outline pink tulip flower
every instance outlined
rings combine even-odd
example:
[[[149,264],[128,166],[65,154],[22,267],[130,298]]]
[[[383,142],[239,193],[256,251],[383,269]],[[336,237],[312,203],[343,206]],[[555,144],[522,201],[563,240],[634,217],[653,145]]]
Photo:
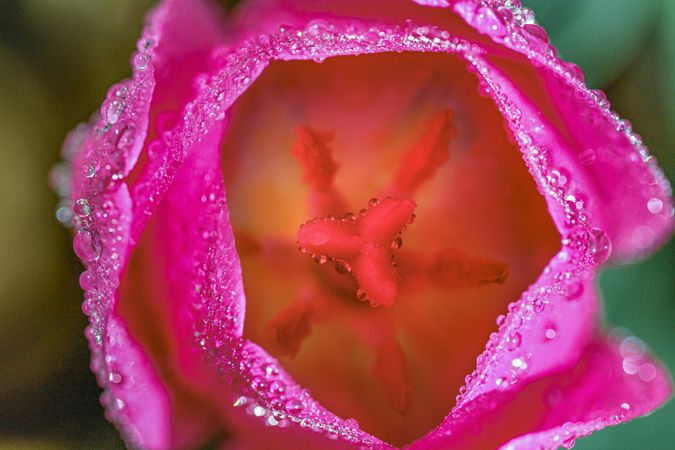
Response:
[[[162,0],[149,15],[132,61],[132,78],[111,87],[99,113],[68,135],[63,154],[69,165],[75,251],[86,267],[79,281],[86,295],[82,308],[91,321],[86,331],[106,413],[132,449],[190,449],[222,437],[226,449],[539,449],[570,448],[579,436],[647,414],[664,403],[671,394],[670,376],[637,338],[604,331],[595,279],[607,258],[624,263],[647,255],[668,238],[674,226],[669,184],[628,122],[612,112],[603,92],[589,90],[578,67],[558,59],[544,32],[517,0],[436,0],[244,1],[227,17],[207,0]]]

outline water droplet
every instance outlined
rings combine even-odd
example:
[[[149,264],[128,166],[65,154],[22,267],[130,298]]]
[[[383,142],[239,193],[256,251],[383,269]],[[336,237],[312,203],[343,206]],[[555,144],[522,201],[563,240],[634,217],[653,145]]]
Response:
[[[109,375],[109,381],[115,384],[119,384],[122,382],[122,378],[121,374],[114,372],[110,372]]]
[[[121,132],[118,140],[116,146],[118,150],[123,150],[130,146],[133,142],[134,134],[134,127],[128,127],[121,131]]]
[[[552,186],[559,187],[564,187],[568,184],[569,180],[569,176],[566,170],[562,169],[559,170],[555,169],[551,170],[547,177],[547,179]]]
[[[73,212],[79,216],[83,218],[89,216],[91,212],[90,205],[86,199],[78,199],[74,204],[73,208]]]
[[[337,273],[342,274],[346,274],[351,272],[351,265],[345,261],[337,260],[335,264],[335,269]]]
[[[543,312],[546,306],[545,302],[538,298],[533,301],[533,310],[538,313],[539,313]]]
[[[87,163],[89,164],[85,164],[83,168],[84,174],[86,178],[91,178],[95,175],[96,171],[96,166],[91,163]]]
[[[403,241],[401,237],[399,236],[398,236],[392,241],[390,246],[392,250],[396,250],[400,249],[403,244]]]
[[[282,383],[278,381],[274,381],[270,386],[270,392],[272,395],[277,396],[281,395],[285,392],[285,388],[283,384]]]
[[[502,18],[497,15],[490,7],[481,7],[477,12],[476,23],[479,30],[483,31],[496,36],[503,36],[507,33],[507,28]]]
[[[57,220],[64,225],[69,226],[74,216],[73,211],[68,207],[67,202],[59,202],[55,214]]]
[[[91,299],[87,299],[82,303],[81,308],[82,312],[87,316],[89,316],[93,314],[96,308],[96,306],[95,302]]]
[[[230,385],[231,389],[236,393],[242,395],[246,395],[250,391],[250,387],[242,377],[237,376],[232,379]]]
[[[287,413],[292,414],[296,414],[303,410],[302,405],[300,401],[296,399],[289,399],[284,405],[287,412]]]
[[[512,367],[516,369],[525,370],[523,369],[527,368],[527,363],[521,358],[514,358],[512,361]]]
[[[579,155],[579,159],[582,164],[587,165],[591,165],[595,162],[596,158],[596,153],[594,149],[588,148],[580,153]]]
[[[366,302],[369,301],[369,297],[366,291],[362,289],[358,288],[356,292],[356,298],[360,301]]]
[[[641,380],[647,382],[653,381],[656,378],[658,371],[655,365],[651,363],[645,363],[640,366],[638,373]]]
[[[510,351],[512,351],[516,349],[521,345],[522,337],[519,332],[514,332],[509,335],[509,336],[506,343],[506,348]]]
[[[133,66],[138,70],[146,70],[150,61],[150,56],[146,53],[137,53],[133,58]]]
[[[495,380],[495,383],[498,389],[503,390],[507,389],[509,385],[508,380],[504,378],[500,377]]]
[[[247,398],[243,396],[240,396],[236,398],[232,406],[236,408],[245,405],[248,401],[248,399]]]
[[[86,262],[97,260],[100,256],[101,252],[101,248],[98,240],[93,233],[88,230],[83,229],[78,231],[75,236],[73,244],[74,251],[79,258]]]
[[[115,91],[115,95],[120,98],[123,99],[127,97],[129,93],[128,89],[126,85],[120,85]]]
[[[94,278],[92,272],[86,270],[81,273],[81,274],[79,278],[79,283],[81,287],[84,291],[89,291],[94,288]]]
[[[570,449],[574,447],[575,445],[575,436],[571,436],[563,441],[562,443],[562,447],[566,449]]]
[[[590,233],[589,251],[592,259],[596,264],[600,264],[606,261],[611,253],[611,241],[605,232],[597,228],[591,228]]]
[[[566,286],[564,290],[564,295],[567,300],[575,300],[581,297],[583,293],[584,289],[584,284],[579,281],[570,281]]]
[[[653,214],[659,214],[663,210],[663,206],[664,204],[662,200],[658,198],[650,198],[648,202],[647,203],[647,207],[649,211]]]
[[[279,375],[279,370],[272,364],[266,364],[263,369],[266,378],[269,379],[273,378]]]
[[[496,320],[496,322],[497,326],[501,326],[505,323],[506,319],[506,316],[502,315],[499,315]]]
[[[555,325],[550,323],[545,331],[545,337],[547,341],[551,341],[552,340],[557,336],[557,329]]]
[[[522,27],[527,31],[527,33],[545,43],[548,43],[549,40],[547,34],[543,28],[535,24],[526,24]]]
[[[255,377],[252,381],[251,386],[254,390],[259,391],[263,391],[267,389],[268,385],[268,383],[261,377]]]
[[[318,254],[313,257],[314,261],[318,264],[321,265],[325,264],[328,260],[328,258],[326,255]]]
[[[371,207],[373,207],[379,204],[379,199],[377,198],[371,198],[368,202],[368,206]]]
[[[124,110],[125,106],[125,102],[119,99],[112,99],[114,100],[104,103],[101,113],[105,121],[109,124],[115,124],[120,118]]]

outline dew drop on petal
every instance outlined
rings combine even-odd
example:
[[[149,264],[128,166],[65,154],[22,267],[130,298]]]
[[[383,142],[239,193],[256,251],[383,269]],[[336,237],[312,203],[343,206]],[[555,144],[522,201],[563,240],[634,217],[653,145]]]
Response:
[[[364,302],[368,302],[369,301],[369,297],[366,291],[362,289],[358,288],[356,292],[356,298],[360,301]]]
[[[522,338],[519,332],[512,332],[514,333],[510,334],[506,343],[506,346],[509,351],[512,351],[518,348],[521,344]]]
[[[647,203],[647,207],[649,211],[653,214],[659,214],[663,210],[663,206],[664,204],[662,200],[658,198],[651,198]]]
[[[128,127],[121,131],[121,132],[118,140],[116,146],[118,150],[122,150],[128,147],[133,143],[133,139],[134,129],[133,127]]]
[[[591,258],[596,264],[600,264],[604,262],[608,259],[611,252],[611,241],[605,232],[597,228],[591,228],[589,233],[590,235],[589,249]]]
[[[496,36],[502,36],[506,34],[507,30],[505,23],[490,7],[482,7],[477,11],[476,22],[479,29],[480,30]]]
[[[144,53],[139,53],[134,56],[133,61],[133,66],[138,70],[146,70],[150,61],[150,57],[148,54]]]
[[[286,411],[290,414],[295,414],[299,413],[302,409],[302,404],[296,399],[288,399],[290,400],[286,401],[285,406]]]
[[[89,216],[91,212],[90,205],[86,199],[78,199],[73,206],[73,212],[78,216],[83,218]]]
[[[509,383],[507,379],[500,377],[495,380],[495,383],[498,389],[503,390],[504,390],[508,389],[509,385]]]
[[[125,106],[125,102],[119,99],[112,99],[114,100],[104,103],[102,110],[102,116],[108,124],[115,124],[120,118],[124,110]]]
[[[121,374],[115,372],[111,372],[109,375],[109,380],[110,382],[115,384],[119,384],[122,382],[122,378]]]
[[[340,274],[346,274],[351,272],[351,265],[346,262],[338,260],[335,264],[335,271]]]
[[[86,178],[91,178],[95,175],[96,171],[96,167],[94,164],[88,163],[89,164],[85,164],[83,168],[84,174]]]
[[[587,165],[592,165],[596,160],[596,153],[594,149],[590,148],[587,149],[582,151],[579,155],[579,159],[582,164]]]
[[[512,367],[516,369],[524,370],[527,366],[527,363],[521,358],[514,358],[512,361]]]
[[[576,281],[572,281],[565,286],[564,293],[566,300],[575,300],[581,297],[584,290],[584,286],[582,282]]]
[[[78,231],[75,236],[73,244],[74,251],[79,258],[86,262],[97,260],[100,256],[101,252],[101,248],[97,238],[93,233],[88,230],[83,229]]]
[[[639,367],[638,373],[641,380],[647,382],[653,381],[656,377],[658,372],[656,366],[651,363],[646,363]]]
[[[566,449],[570,449],[574,447],[575,445],[575,437],[573,436],[566,439],[562,442],[562,447]]]
[[[94,283],[93,276],[92,272],[86,270],[84,271],[83,271],[79,278],[79,283],[81,287],[84,291],[89,291],[94,288]]]
[[[401,248],[403,244],[403,239],[399,236],[398,236],[391,242],[391,246],[390,246],[392,250],[397,250]]]

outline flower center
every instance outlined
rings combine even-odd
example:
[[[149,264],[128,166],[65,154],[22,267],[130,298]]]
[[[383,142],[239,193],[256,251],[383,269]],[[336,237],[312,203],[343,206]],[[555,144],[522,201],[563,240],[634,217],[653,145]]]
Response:
[[[401,414],[405,415],[409,408],[412,389],[406,354],[397,341],[394,328],[385,316],[368,314],[367,323],[344,308],[345,301],[352,302],[354,297],[375,307],[392,307],[404,291],[409,292],[424,286],[451,292],[455,290],[504,283],[508,274],[508,265],[503,262],[471,255],[455,247],[399,251],[403,242],[402,233],[414,221],[417,204],[412,199],[423,184],[432,180],[438,169],[450,158],[450,142],[456,134],[451,110],[443,110],[433,115],[417,144],[403,156],[390,184],[381,192],[382,200],[372,197],[367,206],[355,214],[350,212],[344,196],[333,183],[339,169],[330,144],[334,137],[333,132],[320,132],[306,125],[296,128],[297,140],[292,149],[302,168],[302,178],[309,188],[308,209],[316,217],[301,225],[297,233],[297,243],[300,251],[308,255],[321,266],[307,294],[270,319],[267,324],[267,346],[276,355],[294,357],[311,334],[313,324],[324,321],[327,316],[345,316],[359,338],[376,353],[373,372],[393,406]],[[328,262],[334,263],[334,271],[324,269]]]
[[[334,260],[336,271],[340,273],[351,273],[357,283],[356,297],[362,301],[368,301],[372,307],[391,306],[398,295],[398,283],[400,275],[392,253],[402,245],[401,232],[413,221],[416,205],[413,201],[388,197],[382,201],[375,198],[371,199],[368,209],[362,209],[358,217],[350,213],[339,219],[332,216],[311,220],[301,227],[298,233],[298,242],[301,251],[308,253],[320,264]]]

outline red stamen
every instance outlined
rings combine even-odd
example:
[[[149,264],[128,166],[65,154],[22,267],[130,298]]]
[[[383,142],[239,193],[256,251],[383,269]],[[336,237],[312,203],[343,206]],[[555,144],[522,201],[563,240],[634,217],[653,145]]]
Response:
[[[384,390],[389,400],[400,414],[405,416],[410,409],[412,390],[412,384],[406,363],[404,354],[397,340],[385,340],[377,349],[376,359],[374,367],[374,375]]]
[[[507,263],[488,258],[471,256],[460,250],[452,248],[448,248],[439,252],[435,255],[427,272],[430,281],[439,288],[447,290],[452,290],[496,284],[503,284],[508,277],[509,267]]]
[[[451,139],[456,136],[457,131],[453,124],[454,113],[447,109],[435,113],[427,126],[425,133],[417,144],[403,156],[398,172],[395,176],[391,192],[398,196],[411,196],[423,183],[432,179],[436,172],[449,158],[449,147]]]
[[[281,312],[268,322],[266,332],[271,352],[277,355],[294,357],[298,352],[304,340],[308,337],[311,332],[311,321],[313,312],[310,306],[307,302],[297,302]]]
[[[296,129],[298,139],[291,152],[298,158],[302,166],[303,172],[303,179],[314,189],[320,191],[329,191],[333,186],[334,177],[338,169],[338,165],[332,157],[332,151],[328,144],[335,138],[333,132],[318,132],[307,126],[303,125]]]
[[[357,296],[360,300],[367,301],[374,307],[382,305],[391,306],[398,295],[398,282],[400,275],[393,261],[393,251],[400,247],[400,234],[407,224],[412,222],[416,205],[413,201],[391,198],[380,201],[373,199],[359,217],[348,215],[341,219],[331,217],[312,220],[301,226],[298,235],[298,243],[302,251],[309,252],[317,261],[336,260],[340,271],[350,272],[358,284]]]

